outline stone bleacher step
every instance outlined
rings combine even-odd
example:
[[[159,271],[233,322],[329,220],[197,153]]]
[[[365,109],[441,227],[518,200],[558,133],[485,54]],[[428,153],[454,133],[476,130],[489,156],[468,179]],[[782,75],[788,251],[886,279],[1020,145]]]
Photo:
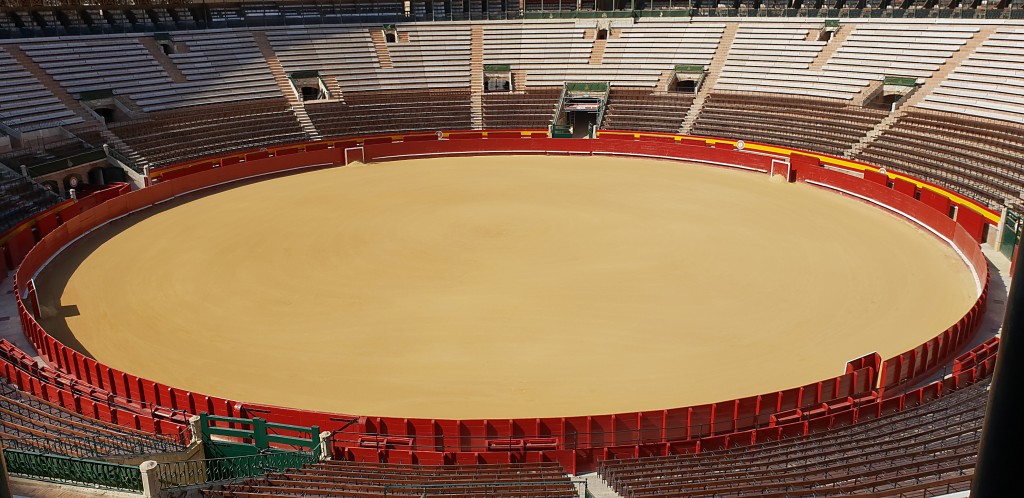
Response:
[[[715,86],[723,68],[739,27],[739,23],[729,23],[723,32],[713,58],[712,63],[698,93],[684,119],[679,131],[684,134],[689,134],[693,128],[707,99]]]
[[[391,59],[389,50],[383,32],[380,28],[375,28],[371,27],[369,30],[376,54],[381,68],[389,69],[394,67]],[[409,36],[406,32],[406,38]]]
[[[484,124],[483,121],[483,87],[484,83],[483,70],[483,27],[479,25],[473,25],[471,32],[471,53],[470,57],[471,85],[471,110],[472,124],[474,129],[482,129]]]
[[[186,76],[180,70],[177,66],[163,51],[163,50],[153,37],[145,36],[140,36],[137,39],[141,45],[147,48],[152,58],[156,60],[161,66],[173,82],[178,83],[183,83],[188,81]]]
[[[589,60],[588,59],[588,64],[601,64],[603,60],[603,57],[607,42],[607,39],[601,39],[599,40],[595,40],[593,43]]]
[[[88,111],[66,91],[43,69],[17,45],[12,44],[4,46],[4,50],[14,59],[39,82],[45,87],[69,110],[86,122],[91,123],[97,122],[94,114]]]
[[[869,131],[857,142],[844,152],[844,157],[854,158],[860,154],[871,144],[888,130],[910,109],[914,108],[943,83],[951,73],[970,57],[970,55],[997,31],[997,26],[984,26],[957,51],[936,71],[899,104],[895,111],[880,122],[876,127]]]

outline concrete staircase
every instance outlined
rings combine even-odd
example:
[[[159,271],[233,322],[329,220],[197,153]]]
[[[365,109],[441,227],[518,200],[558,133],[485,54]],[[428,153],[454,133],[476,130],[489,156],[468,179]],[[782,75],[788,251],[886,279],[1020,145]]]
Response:
[[[321,140],[321,136],[308,115],[295,87],[290,80],[273,50],[264,32],[255,30],[252,35],[261,51],[262,55],[268,66],[280,91],[289,103],[292,111],[303,130],[311,140]]]
[[[369,30],[378,60],[381,68],[393,68],[392,62],[383,31],[379,28],[371,28]]]
[[[591,473],[576,476],[584,478],[587,484],[587,490],[592,497],[597,498],[623,498],[618,494],[595,472]]]
[[[854,29],[854,26],[847,25],[845,26],[840,26],[838,30],[833,33],[832,37],[816,57],[809,67],[810,71],[820,71],[840,46],[842,46]]]
[[[473,25],[471,33],[471,50],[470,61],[471,67],[470,71],[471,81],[471,111],[472,125],[474,129],[483,129],[483,119],[482,100],[484,84],[483,67],[483,27],[479,25]]]
[[[984,26],[963,46],[955,53],[922,85],[915,89],[899,103],[897,108],[843,154],[846,158],[854,158],[876,139],[889,129],[909,110],[913,108],[936,88],[965,60],[985,41],[997,30],[999,26]]]
[[[151,56],[158,62],[174,83],[184,83],[188,81],[186,76],[180,70],[176,65],[163,51],[162,47],[150,36],[141,36],[137,38],[142,45],[149,51]]]
[[[66,91],[48,74],[15,44],[4,45],[4,50],[12,56],[18,63],[55,96],[64,105],[87,123],[93,124],[98,123],[105,128],[105,123]]]
[[[692,128],[723,69],[725,61],[733,43],[740,23],[727,23],[726,27],[715,53],[711,66],[693,102],[684,119],[679,132],[687,135]]]
[[[602,63],[604,51],[607,43],[607,39],[600,39],[598,40],[594,40],[590,56],[588,63],[593,65]]]
[[[518,92],[524,91],[526,87],[527,78],[527,74],[525,70],[513,70],[511,75],[512,79],[513,89]]]
[[[674,74],[674,70],[663,70],[655,87],[655,91],[659,92],[668,91],[672,91],[669,87],[670,83],[672,82],[672,78]]]
[[[327,88],[331,94],[333,100],[337,100],[344,103],[344,95],[336,76],[323,76],[322,74],[321,78]]]
[[[100,132],[106,141],[108,145],[132,161],[137,168],[144,169],[150,166],[150,161],[140,154],[133,148],[108,129],[101,129]]]

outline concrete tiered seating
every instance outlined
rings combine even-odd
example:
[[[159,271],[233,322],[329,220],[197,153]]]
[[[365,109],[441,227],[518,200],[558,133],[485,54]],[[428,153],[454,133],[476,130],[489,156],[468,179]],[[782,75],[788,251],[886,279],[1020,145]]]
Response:
[[[894,76],[928,78],[972,37],[979,31],[978,27],[946,24],[923,24],[903,25],[888,23],[872,23],[857,26],[827,62],[823,68],[825,72],[853,73],[869,79],[880,79],[886,76]]]
[[[827,496],[879,493],[871,496],[887,496],[886,491],[901,496],[932,496],[969,489],[975,463],[987,396],[986,383],[979,383],[954,392],[915,408],[852,425],[799,438],[721,451],[603,462],[600,474],[621,495],[628,498],[661,497],[759,496],[764,497]],[[931,494],[909,494],[929,490]]]
[[[205,32],[175,33],[174,42],[186,44],[188,50],[168,55],[189,81],[148,85],[145,90],[136,91],[130,95],[145,111],[155,111],[187,106],[279,97],[281,93],[265,60],[251,35],[243,31],[210,31]]]
[[[305,107],[310,118],[322,136],[331,137],[406,131],[428,131],[462,129],[471,129],[470,95],[468,90],[422,90],[418,91],[397,91],[357,92],[345,96],[345,102],[326,101],[320,102],[308,102]]]
[[[290,72],[312,70],[318,70],[325,81],[345,74],[354,73],[364,74],[379,67],[370,35],[365,27],[354,28],[344,27],[314,27],[302,29],[271,29],[266,31],[266,36],[285,71]]]
[[[397,90],[409,88],[468,88],[470,84],[470,51],[471,33],[469,25],[404,25],[400,28],[403,35],[408,34],[408,40],[388,44],[388,50],[393,68],[382,68],[377,65],[363,71],[344,71],[336,74],[342,92],[370,90]],[[370,54],[374,53],[371,45]]]
[[[809,68],[827,42],[807,40],[819,25],[802,25],[790,23],[778,24],[757,23],[740,25],[719,78],[713,90],[773,93],[825,98],[851,100],[869,84],[868,79],[853,73],[828,73]]]
[[[591,64],[590,58],[594,42],[593,34],[571,22],[555,21],[509,23],[488,23],[484,29],[484,64],[510,64],[513,70],[523,70],[528,74],[526,86],[544,86],[559,85],[566,81],[609,82],[613,85],[636,87],[654,87],[664,72],[669,71],[677,64],[709,65],[720,40],[724,27],[718,24],[689,24],[651,21],[629,26],[612,27],[613,36],[608,38],[600,64]]]
[[[917,107],[1020,123],[1024,118],[1024,52],[1024,27],[1006,27],[1000,29],[984,42],[935,90],[920,103]]]
[[[268,145],[305,141],[307,138],[286,100],[279,98],[207,106],[150,113],[145,121],[117,123],[110,128],[141,156],[131,158],[152,166],[158,166],[236,151],[256,149]]]
[[[17,130],[28,130],[43,127],[81,123],[83,119],[70,110],[5,51],[0,47],[0,122]]]
[[[709,97],[692,129],[692,134],[725,137],[789,146],[836,155],[841,155],[888,115],[885,111],[847,105],[831,100],[782,96],[715,93]]]
[[[506,93],[488,93],[483,95],[483,120],[485,128],[509,128],[546,129],[551,123],[558,105],[562,87],[532,87],[522,92]]]
[[[1006,199],[1019,199],[1024,189],[1024,174],[1020,167],[1020,151],[1024,146],[1024,127],[1020,122],[1014,123],[925,110],[911,110],[858,155],[857,159],[912,175],[970,197],[994,207],[1001,206]]]
[[[632,26],[622,28],[618,32],[618,37],[608,38],[605,48],[602,65],[616,64],[649,66],[656,70],[670,70],[677,64],[710,66],[725,28],[724,24],[699,24],[645,21]]]
[[[265,497],[307,495],[359,497],[363,498],[393,496],[411,497],[428,496],[499,496],[507,498],[577,498],[579,494],[562,468],[556,463],[543,463],[480,465],[430,466],[334,461],[329,461],[279,473],[273,473],[238,484],[225,485],[214,489],[203,490],[203,495],[230,497],[255,496]]]
[[[93,458],[120,455],[140,455],[183,450],[182,446],[167,438],[129,429],[82,416],[18,390],[5,383],[0,383],[0,438],[5,448],[64,455],[81,458]]]
[[[610,92],[602,126],[605,129],[616,129],[674,133],[678,132],[684,118],[694,99],[694,94],[659,92],[652,92],[646,89],[633,89],[613,88]]]
[[[564,81],[589,80],[591,68],[587,67],[594,39],[584,39],[584,28],[578,27],[571,21],[544,21],[540,22],[489,23],[484,26],[484,64],[510,64],[513,70],[525,70],[529,75],[526,86],[542,86],[561,85]]]
[[[26,219],[60,202],[60,198],[57,194],[26,178],[6,167],[0,165],[0,232],[6,231]]]
[[[22,165],[28,166],[31,170],[33,166],[97,149],[102,147],[105,141],[97,125],[85,124],[69,127],[68,132],[75,128],[73,137],[46,142],[34,147],[22,147],[0,155],[0,162],[5,164],[12,169],[19,173]]]
[[[95,90],[112,90],[117,94],[128,94],[144,91],[155,86],[170,84],[171,80],[164,70],[143,45],[133,36],[108,35],[101,37],[84,37],[71,40],[56,40],[38,43],[21,44],[20,48],[27,54],[69,93],[74,94]]]

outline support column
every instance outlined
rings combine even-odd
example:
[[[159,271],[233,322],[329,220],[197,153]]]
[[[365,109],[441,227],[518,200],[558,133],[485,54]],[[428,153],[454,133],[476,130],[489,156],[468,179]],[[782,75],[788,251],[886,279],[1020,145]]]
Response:
[[[6,465],[6,461],[4,456],[2,440],[0,442],[0,498],[12,498],[12,493],[10,489],[10,481]]]
[[[159,479],[159,473],[157,469],[158,465],[155,461],[150,460],[142,463],[139,467],[142,475],[143,493],[143,498],[157,498],[160,494],[161,489]]]
[[[1016,270],[1011,282],[997,357],[988,398],[987,411],[982,432],[977,463],[972,484],[972,498],[997,498],[1013,496],[1024,496],[1024,480],[1020,477],[1022,452],[1024,451],[1024,403],[1021,394],[1024,389],[1024,314],[1024,251],[1018,251],[1014,266]],[[1022,284],[1017,286],[1019,276]]]

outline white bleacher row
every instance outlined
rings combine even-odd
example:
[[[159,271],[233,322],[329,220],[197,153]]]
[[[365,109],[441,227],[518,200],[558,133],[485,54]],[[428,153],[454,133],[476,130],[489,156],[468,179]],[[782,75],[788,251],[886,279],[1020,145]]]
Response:
[[[612,64],[635,63],[637,54],[643,54],[644,63],[657,64],[666,69],[678,64],[710,66],[715,52],[721,40],[726,25],[720,24],[705,24],[659,23],[655,24],[639,23],[640,24],[619,29],[619,37],[608,39],[604,52],[603,62]]]
[[[134,93],[130,97],[146,111],[169,109],[183,106],[280,96],[280,92],[267,63],[251,34],[245,31],[224,31],[220,32],[203,32],[175,33],[174,40],[187,46],[187,51],[168,55],[188,81],[183,83],[171,82]]]
[[[169,83],[170,79],[160,65],[135,37],[111,36],[102,38],[83,38],[50,42],[21,44],[20,48],[63,87],[70,93],[75,94],[85,91],[101,89],[110,89],[117,93],[125,94],[143,90],[149,86]]]
[[[0,122],[14,129],[24,129],[49,123],[65,125],[84,121],[61,102],[4,50],[0,47]]]
[[[420,88],[465,88],[470,85],[471,31],[469,25],[411,25],[402,27],[402,31],[410,36],[408,42],[394,43],[387,45],[393,68],[377,68],[364,72],[344,72],[338,75],[338,82],[343,91],[348,91],[407,88],[411,85]]]
[[[266,35],[283,68],[288,72],[306,70],[317,70],[326,75],[333,75],[349,71],[358,71],[379,67],[372,40],[366,27],[355,28],[347,27],[316,27],[303,29],[267,30]]]
[[[409,34],[409,41],[390,44],[388,48],[393,68],[382,68],[375,51],[369,30],[375,28],[359,27],[329,27],[292,30],[267,30],[267,36],[284,69],[288,72],[302,70],[318,70],[323,78],[336,78],[342,91],[356,91],[405,88],[411,85],[424,88],[468,87],[470,75],[471,30],[468,25],[411,25],[402,27],[402,32]]]
[[[747,22],[741,24],[715,89],[805,95],[849,100],[884,75],[928,77],[980,30],[976,25],[859,23],[820,71],[808,69],[826,43],[812,40],[818,24]],[[175,84],[145,47],[132,34],[79,38],[53,38],[16,43],[70,93],[107,88],[128,95],[146,111],[280,95],[264,58],[250,33],[242,29],[212,31],[173,33],[174,40],[188,49],[169,56],[188,80]],[[526,72],[528,86],[554,86],[566,81],[610,81],[613,85],[651,87],[675,64],[710,65],[725,27],[721,22],[614,24],[615,36],[607,40],[602,64],[588,64],[594,40],[583,36],[586,29],[574,21],[493,22],[484,25],[484,63],[508,65]],[[399,26],[409,41],[389,44],[393,68],[380,68],[368,26],[274,28],[264,31],[286,72],[314,68],[328,78],[335,76],[344,91],[387,89],[465,87],[469,85],[470,24],[410,24]],[[1005,27],[990,38],[920,105],[926,107],[1007,119],[1020,119],[1024,111],[1019,95],[1024,82],[1024,28]],[[58,100],[40,105],[41,113],[61,112]],[[4,98],[12,102],[19,92],[7,87]],[[38,96],[43,87],[38,85],[24,94]],[[8,110],[28,107],[7,102]]]
[[[871,82],[856,73],[827,73],[823,71],[809,69],[827,43],[810,39],[820,26],[808,25],[751,23],[739,26],[722,72],[715,85],[715,90],[805,95],[824,98],[851,100]]]
[[[1024,28],[1008,28],[1000,28],[986,40],[929,95],[918,106],[923,108],[984,117],[1020,123],[1024,120],[1024,46]]]
[[[585,29],[576,25],[574,21],[543,21],[539,22],[488,23],[483,27],[484,64],[510,64],[514,70],[524,70],[528,73],[527,86],[550,86],[558,74],[565,75],[567,70],[572,70],[574,77],[580,71],[578,81],[597,81],[589,72],[588,63],[593,46],[593,39],[584,39]]]
[[[928,78],[980,30],[975,26],[945,24],[927,25],[859,24],[822,68],[826,71],[835,70],[860,73],[873,79],[880,79],[886,76],[894,76]]]

